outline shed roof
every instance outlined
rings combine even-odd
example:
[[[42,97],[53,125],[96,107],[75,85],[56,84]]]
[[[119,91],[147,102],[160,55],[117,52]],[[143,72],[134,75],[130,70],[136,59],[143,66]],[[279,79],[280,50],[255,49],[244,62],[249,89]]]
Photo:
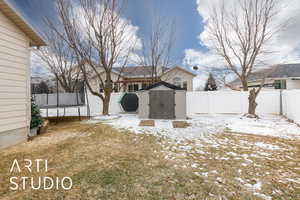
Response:
[[[45,46],[46,44],[44,40],[42,38],[34,29],[18,12],[7,0],[0,0],[0,11],[16,25],[20,29],[30,38],[30,46]]]
[[[162,81],[161,81],[159,82],[158,82],[149,86],[144,89],[140,90],[142,91],[146,90],[150,90],[157,87],[162,86],[164,86],[171,89],[176,90],[187,90],[185,89],[172,84]]]

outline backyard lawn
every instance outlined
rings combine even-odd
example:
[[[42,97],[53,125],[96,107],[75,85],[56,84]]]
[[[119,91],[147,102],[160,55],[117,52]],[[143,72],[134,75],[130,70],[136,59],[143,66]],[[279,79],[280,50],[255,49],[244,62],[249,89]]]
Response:
[[[222,129],[213,129],[224,131],[193,138],[189,134],[189,127],[174,130],[174,134],[186,134],[190,137],[168,138],[168,133],[160,135],[156,134],[150,134],[151,128],[143,133],[136,134],[132,129],[124,127],[117,128],[109,122],[66,122],[51,126],[47,133],[36,138],[30,142],[6,149],[1,151],[0,176],[0,199],[97,199],[143,199],[147,200],[168,199],[172,200],[195,199],[300,199],[300,139],[293,138],[272,137],[268,135],[239,133],[228,128]],[[10,185],[9,178],[16,175],[9,172],[14,159],[20,160],[27,159],[43,159],[48,160],[48,172],[30,172],[23,170],[18,176],[38,177],[38,176],[61,177],[69,176],[73,181],[73,187],[69,190],[33,190],[29,189],[14,191],[9,190]],[[122,123],[120,118],[117,125]]]

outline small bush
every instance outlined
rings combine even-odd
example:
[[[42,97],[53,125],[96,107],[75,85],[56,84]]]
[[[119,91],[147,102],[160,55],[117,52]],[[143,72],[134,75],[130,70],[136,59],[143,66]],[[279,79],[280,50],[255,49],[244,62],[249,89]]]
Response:
[[[43,120],[40,114],[40,111],[38,107],[35,103],[33,99],[31,99],[31,121],[30,128],[36,128],[40,126],[43,122]]]

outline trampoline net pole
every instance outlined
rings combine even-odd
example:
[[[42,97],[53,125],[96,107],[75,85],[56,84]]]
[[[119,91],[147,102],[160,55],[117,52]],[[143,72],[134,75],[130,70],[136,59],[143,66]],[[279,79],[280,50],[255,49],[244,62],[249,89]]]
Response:
[[[56,88],[57,92],[56,90],[57,100],[57,120],[56,118],[58,124],[59,112],[59,98],[58,85],[58,77],[57,79],[56,84]]]

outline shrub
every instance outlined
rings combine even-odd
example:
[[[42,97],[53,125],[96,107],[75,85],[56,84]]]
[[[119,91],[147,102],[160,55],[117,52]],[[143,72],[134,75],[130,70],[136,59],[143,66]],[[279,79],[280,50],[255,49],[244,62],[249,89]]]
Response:
[[[43,122],[43,120],[40,114],[40,111],[38,107],[35,103],[33,99],[31,99],[31,121],[30,128],[36,128],[40,126]]]

